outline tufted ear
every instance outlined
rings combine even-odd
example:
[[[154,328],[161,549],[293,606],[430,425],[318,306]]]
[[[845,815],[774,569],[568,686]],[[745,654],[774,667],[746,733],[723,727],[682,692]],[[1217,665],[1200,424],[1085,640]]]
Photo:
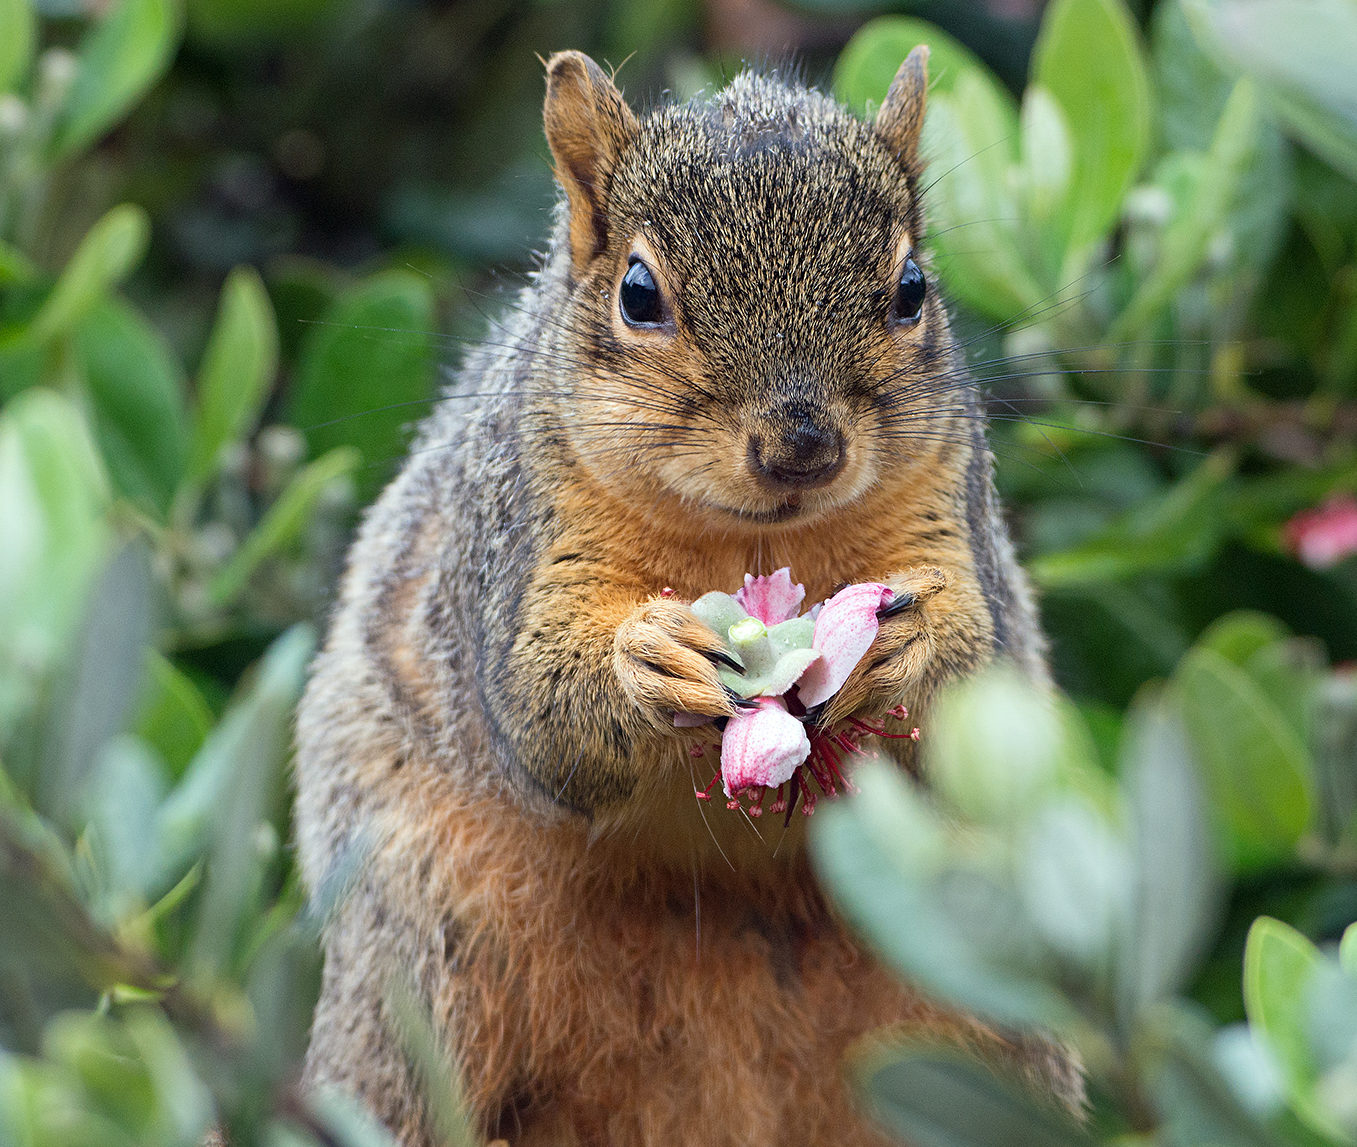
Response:
[[[636,132],[637,120],[610,79],[592,59],[576,50],[554,54],[546,63],[547,89],[544,110],[545,133],[554,159],[556,178],[567,194],[570,215],[569,232],[573,263],[578,271],[602,248],[606,235],[607,195],[612,172],[621,151]]]
[[[920,44],[912,50],[898,70],[875,119],[875,129],[903,166],[912,173],[918,166],[917,153],[925,112],[929,47]]]

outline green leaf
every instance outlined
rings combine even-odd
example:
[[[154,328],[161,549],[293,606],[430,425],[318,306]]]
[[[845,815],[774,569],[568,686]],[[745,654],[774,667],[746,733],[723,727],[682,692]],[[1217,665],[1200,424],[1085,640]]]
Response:
[[[173,855],[174,846],[202,847],[198,834],[208,827],[210,834],[207,874],[192,946],[192,964],[196,975],[216,973],[230,966],[243,922],[258,910],[258,881],[262,872],[257,835],[283,790],[285,761],[290,747],[292,714],[304,682],[306,667],[315,648],[315,633],[306,625],[292,627],[269,647],[253,685],[229,713],[204,746],[179,789],[164,806],[163,838]]]
[[[1208,808],[1196,761],[1180,718],[1161,695],[1142,697],[1130,712],[1119,759],[1132,833],[1135,878],[1125,935],[1117,948],[1116,1001],[1121,1028],[1128,1032],[1147,1007],[1180,992],[1211,938],[1220,915],[1220,892],[1209,832]]]
[[[1048,1095],[1036,1096],[1019,1080],[1006,1077],[952,1050],[920,1043],[863,1055],[853,1071],[876,1117],[903,1140],[917,1147],[1079,1147],[1093,1143],[1073,1119],[1052,1108]]]
[[[266,559],[279,553],[299,536],[305,527],[317,501],[327,486],[353,472],[359,461],[358,452],[351,448],[342,447],[332,450],[297,473],[249,536],[244,541],[231,559],[210,582],[208,592],[210,600],[218,606],[225,605],[243,591],[255,569]]]
[[[138,735],[156,750],[175,777],[181,777],[213,726],[213,716],[210,706],[190,677],[154,650],[146,650],[146,675],[135,728]]]
[[[121,735],[105,745],[83,794],[82,809],[88,821],[79,846],[92,857],[96,887],[91,901],[94,914],[109,928],[145,907],[148,898],[157,892],[161,875],[159,851],[155,847],[158,812],[166,791],[163,765],[145,743],[134,737]]]
[[[1140,335],[1199,270],[1214,236],[1224,227],[1262,135],[1256,91],[1251,84],[1241,80],[1227,102],[1204,164],[1199,169],[1192,195],[1167,225],[1160,243],[1161,256],[1150,275],[1144,279],[1108,334],[1108,340],[1115,343]]]
[[[434,369],[433,295],[427,281],[405,272],[387,272],[365,281],[340,299],[313,328],[302,349],[296,383],[288,405],[286,420],[304,433],[313,457],[343,445],[356,448],[364,465],[359,484],[362,499],[374,495],[404,453],[407,426],[423,414],[433,393]]]
[[[1237,611],[1215,621],[1201,634],[1196,643],[1198,647],[1209,649],[1241,669],[1246,669],[1251,659],[1266,647],[1285,640],[1290,636],[1290,631],[1284,623],[1271,615],[1253,611]]]
[[[36,36],[36,17],[29,0],[0,0],[0,94],[14,90],[23,79],[29,68]]]
[[[1038,963],[1041,955],[1022,933],[1021,906],[982,874],[944,868],[943,826],[900,777],[893,764],[860,765],[853,776],[860,793],[822,805],[814,819],[811,846],[817,872],[848,919],[896,969],[928,993],[997,1022],[1018,1026],[1047,1023],[1068,1013],[1065,1003],[1046,983],[1017,966],[1022,960]]]
[[[1137,1059],[1151,1099],[1162,1120],[1164,1141],[1171,1147],[1201,1147],[1208,1144],[1236,1147],[1284,1147],[1284,1141],[1247,1108],[1215,1063],[1210,1028],[1195,1016],[1178,1008],[1163,1007],[1149,1012],[1141,1026]]]
[[[1020,161],[1027,219],[1044,227],[1054,218],[1068,195],[1073,171],[1071,133],[1060,105],[1039,85],[1029,85],[1024,95],[1021,111],[1021,128]],[[1052,249],[1046,252],[1051,274],[1059,274],[1061,250]]]
[[[89,396],[94,429],[116,489],[126,498],[163,519],[184,471],[187,437],[182,381],[176,360],[160,335],[136,310],[118,300],[109,299],[93,307],[75,329],[75,358]]]
[[[64,158],[93,142],[119,120],[168,67],[178,43],[179,25],[177,5],[171,0],[118,0],[88,33],[80,46],[77,76],[59,118],[53,141],[54,158]]]
[[[1146,155],[1150,141],[1151,97],[1145,58],[1133,20],[1121,0],[1054,0],[1045,12],[1033,56],[1032,79],[1049,93],[1062,109],[1073,140],[1074,172],[1065,225],[1066,249],[1075,252],[1102,238],[1120,214],[1122,202]]]
[[[1204,767],[1226,854],[1237,869],[1248,870],[1289,856],[1308,824],[1311,810],[1312,766],[1305,747],[1266,695],[1240,670],[1209,649],[1194,649],[1188,654],[1173,677],[1181,714]]]
[[[103,513],[108,499],[107,482],[85,422],[68,398],[37,387],[8,402],[0,416],[0,566],[0,746],[6,743],[18,717],[31,705],[39,685],[64,650],[83,614],[86,593],[101,565],[111,534]],[[6,767],[16,771],[19,762],[8,757]]]
[[[1291,1106],[1307,1123],[1326,1133],[1344,1136],[1315,1101],[1314,1092],[1320,1068],[1309,1036],[1305,1000],[1321,968],[1322,957],[1318,949],[1302,934],[1279,920],[1264,916],[1256,919],[1247,936],[1244,958],[1244,999],[1249,1022],[1271,1050],[1281,1070]]]
[[[142,655],[150,640],[153,624],[149,557],[143,545],[131,542],[117,552],[100,576],[87,603],[84,622],[73,651],[69,671],[63,674],[43,741],[43,763],[34,803],[37,810],[76,834],[84,817],[86,781],[110,738],[121,731],[141,684]]]
[[[32,321],[28,333],[30,340],[40,343],[70,330],[81,317],[103,299],[106,292],[124,277],[141,261],[149,240],[149,219],[142,208],[124,203],[110,210],[87,234],[67,264],[47,299]]]
[[[1357,72],[1351,65],[1357,44],[1357,6],[1349,0],[1203,0],[1184,0],[1184,7],[1193,28],[1205,48],[1230,70],[1244,73],[1258,84],[1269,106],[1294,133],[1329,162],[1357,180]]]
[[[278,337],[273,312],[261,279],[251,267],[235,269],[225,283],[215,324],[202,361],[197,389],[198,407],[184,482],[200,487],[215,473],[223,448],[249,432],[259,414],[278,364]]]
[[[850,38],[836,61],[833,78],[833,89],[838,98],[860,114],[868,113],[882,102],[902,62],[916,46],[927,45],[930,51],[928,69],[929,97],[952,92],[960,76],[968,71],[982,75],[998,89],[998,85],[979,58],[959,41],[929,22],[905,16],[882,16],[867,22]]]

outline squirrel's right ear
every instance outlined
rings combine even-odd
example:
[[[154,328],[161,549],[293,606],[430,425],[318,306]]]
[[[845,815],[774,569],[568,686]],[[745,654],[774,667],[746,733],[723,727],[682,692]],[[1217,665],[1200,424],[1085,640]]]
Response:
[[[556,178],[567,194],[570,215],[569,234],[574,265],[580,269],[601,249],[606,237],[606,197],[612,172],[618,157],[637,129],[637,120],[608,76],[592,59],[576,50],[554,54],[546,63],[547,89],[544,110],[545,133],[554,159]]]
[[[912,50],[900,67],[876,116],[875,129],[905,168],[913,173],[918,167],[917,152],[925,113],[929,48],[925,45],[919,45]]]

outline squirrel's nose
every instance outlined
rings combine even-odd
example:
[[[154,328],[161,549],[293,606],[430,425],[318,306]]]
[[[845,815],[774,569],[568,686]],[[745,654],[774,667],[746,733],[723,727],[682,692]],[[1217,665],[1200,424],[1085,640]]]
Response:
[[[842,432],[806,410],[797,410],[775,427],[777,432],[764,437],[751,433],[748,448],[748,463],[751,471],[766,484],[803,489],[826,485],[839,473],[845,463],[845,445]]]

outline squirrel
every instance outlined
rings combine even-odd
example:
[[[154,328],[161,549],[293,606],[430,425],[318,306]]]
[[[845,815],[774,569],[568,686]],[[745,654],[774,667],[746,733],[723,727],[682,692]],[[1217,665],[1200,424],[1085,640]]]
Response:
[[[315,664],[298,716],[296,831],[303,876],[314,893],[349,873],[325,931],[325,967],[304,1078],[354,1095],[407,1147],[432,1147],[436,1134],[390,984],[403,982],[425,1010],[474,1134],[515,1145],[880,1144],[888,1141],[855,1104],[841,1061],[864,1036],[886,1026],[960,1044],[1024,1073],[1058,1101],[1078,1106],[1082,1077],[1069,1056],[1042,1036],[1004,1033],[933,1003],[899,981],[848,931],[817,885],[804,848],[805,822],[712,815],[694,796],[691,729],[675,727],[675,713],[728,718],[738,702],[717,677],[725,648],[686,603],[786,565],[814,602],[842,584],[875,579],[905,599],[832,702],[838,716],[882,716],[903,703],[923,727],[938,687],[1001,656],[1045,681],[1044,641],[997,502],[983,414],[924,250],[919,142],[925,107],[927,48],[905,60],[870,124],[822,93],[774,73],[744,72],[714,95],[636,115],[598,64],[576,51],[546,61],[545,131],[561,193],[548,254],[500,328],[475,349],[358,533],[326,643]],[[918,770],[908,739],[888,743],[904,768]]]

